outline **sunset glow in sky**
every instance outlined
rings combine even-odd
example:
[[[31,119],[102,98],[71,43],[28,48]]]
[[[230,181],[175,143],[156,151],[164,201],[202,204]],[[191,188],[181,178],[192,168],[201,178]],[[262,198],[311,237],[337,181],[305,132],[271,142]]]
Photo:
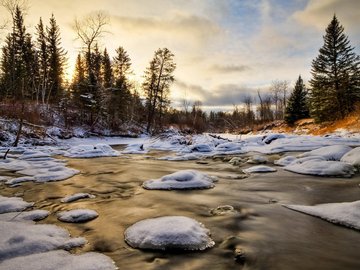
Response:
[[[68,52],[69,62],[69,70],[72,70],[76,56],[80,49],[80,43],[75,40],[76,35],[71,26],[76,16],[79,18],[92,12],[102,10],[110,16],[110,24],[107,28],[108,33],[99,41],[100,48],[106,47],[112,57],[117,46],[124,46],[132,60],[135,75],[139,80],[157,48],[167,47],[174,53],[177,66],[175,74],[176,82],[172,88],[173,106],[185,97],[189,100],[201,100],[206,108],[231,108],[233,104],[240,104],[243,93],[255,93],[259,89],[266,90],[273,80],[289,80],[293,84],[300,73],[306,81],[310,78],[310,70],[311,60],[316,57],[318,50],[322,45],[322,36],[334,13],[336,13],[358,54],[360,50],[360,1],[356,0],[143,0],[29,0],[30,6],[25,20],[28,28],[32,33],[41,15],[45,23],[53,12],[61,29],[63,45]],[[3,8],[1,11],[4,17],[6,12]]]

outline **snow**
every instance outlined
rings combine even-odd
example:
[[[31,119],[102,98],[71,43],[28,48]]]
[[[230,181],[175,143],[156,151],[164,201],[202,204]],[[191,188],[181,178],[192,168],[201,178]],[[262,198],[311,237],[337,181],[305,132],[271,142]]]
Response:
[[[25,202],[21,198],[0,196],[0,269],[15,270],[51,270],[55,269],[60,270],[65,270],[69,269],[76,270],[115,270],[116,268],[113,261],[107,256],[93,252],[80,255],[73,255],[61,249],[68,250],[82,246],[86,243],[85,239],[80,237],[76,238],[71,238],[67,230],[54,225],[40,224],[35,224],[33,221],[44,219],[50,214],[45,210],[37,210],[22,212],[10,212],[13,211],[22,211],[34,204]]]
[[[228,143],[222,143],[215,147],[215,150],[217,154],[241,154],[247,152],[243,150],[243,144],[231,142],[226,142]]]
[[[209,152],[213,151],[213,146],[212,148],[209,144],[203,143],[200,143],[192,145],[190,149],[192,150],[190,151],[199,152]]]
[[[36,270],[70,270],[113,270],[117,269],[115,266],[113,261],[108,257],[104,255],[97,253],[91,252],[79,255],[73,255],[68,252],[61,250],[52,251],[43,253],[28,255],[26,256],[13,258],[0,263],[0,269],[15,270],[29,270],[27,269]]]
[[[160,160],[177,161],[183,161],[196,160],[201,159],[205,156],[204,155],[197,153],[192,153],[188,154],[178,154],[174,156],[165,156],[157,159]]]
[[[290,164],[296,160],[296,157],[292,156],[286,156],[284,157],[283,157],[278,160],[274,161],[274,164],[280,166],[286,166]]]
[[[10,259],[15,257],[29,255],[31,254],[45,252],[57,249],[70,249],[84,245],[86,241],[82,238],[70,238],[67,231],[54,225],[25,223],[23,222],[16,222],[0,221],[0,231],[2,232],[0,235],[0,261]]]
[[[268,166],[260,165],[256,165],[258,166],[254,166],[243,170],[243,172],[248,173],[262,173],[274,172],[278,171],[274,168]]]
[[[286,207],[293,210],[301,212],[318,217],[333,223],[360,230],[360,201],[356,201],[354,202],[332,203],[321,204],[312,206],[296,205],[283,205]]]
[[[263,164],[268,162],[268,158],[265,156],[257,155],[255,155],[251,157],[247,162],[247,163],[252,164]]]
[[[305,157],[296,160],[288,165],[284,167],[284,169],[293,172],[301,174],[305,174],[323,176],[346,177],[351,177],[355,172],[355,168],[351,165],[343,162],[335,161],[328,161],[321,157]]]
[[[65,197],[61,199],[61,202],[66,203],[72,202],[75,201],[82,199],[89,198],[95,198],[95,196],[88,193],[75,193],[77,194],[70,195]]]
[[[198,189],[213,188],[214,186],[213,182],[216,179],[198,171],[192,170],[182,170],[171,174],[164,176],[159,179],[145,181],[142,185],[144,189],[160,189],[164,190],[181,189]]]
[[[143,154],[148,152],[148,151],[144,149],[144,144],[131,144],[129,145],[120,153],[125,154]]]
[[[22,211],[34,205],[34,203],[25,202],[22,198],[18,197],[5,197],[0,195],[0,214],[5,213],[18,211]]]
[[[180,216],[164,216],[166,217],[161,217],[143,220],[136,223],[128,228],[125,232],[125,240],[132,248],[163,250],[172,249],[195,250],[202,250],[213,247],[215,243],[209,236],[210,232],[202,224],[191,218]]]
[[[77,223],[86,222],[94,219],[98,217],[98,213],[96,211],[88,209],[76,209],[67,211],[59,212],[58,214],[58,218],[60,221],[72,223]]]
[[[327,160],[331,160],[338,161],[341,159],[343,155],[352,150],[352,148],[348,146],[344,145],[330,145],[332,146],[327,146],[316,149],[299,155],[299,157],[317,156],[321,156]]]
[[[27,176],[21,177],[11,178],[6,181],[6,184],[11,185],[19,184],[19,183],[31,181],[41,182],[58,181],[67,179],[79,173],[79,171],[71,168],[67,168],[65,163],[61,160],[58,160],[51,158],[47,160],[33,160],[33,158],[27,159],[16,159],[8,158],[4,160],[0,160],[0,169],[11,171],[14,171],[19,174],[25,175]]]
[[[356,167],[360,167],[360,147],[357,147],[346,153],[341,159],[342,162],[348,163]]]
[[[119,152],[112,149],[110,145],[104,144],[98,144],[94,145],[80,145],[71,147],[71,148],[63,155],[67,157],[78,158],[85,158],[104,157],[113,157],[118,156],[121,154]]]
[[[283,134],[268,134],[270,135],[266,135],[265,138],[264,137],[262,141],[266,144],[269,144],[278,139],[285,138],[287,137]]]
[[[38,221],[44,219],[50,214],[49,211],[45,210],[31,210],[33,211],[17,212],[5,213],[0,215],[0,221],[12,221],[27,222]]]

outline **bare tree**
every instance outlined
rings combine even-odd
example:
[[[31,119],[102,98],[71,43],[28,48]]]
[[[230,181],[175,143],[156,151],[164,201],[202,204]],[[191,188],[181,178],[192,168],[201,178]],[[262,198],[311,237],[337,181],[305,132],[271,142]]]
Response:
[[[274,81],[273,81],[271,86],[270,89],[272,96],[272,100],[275,107],[275,110],[274,115],[275,119],[279,120],[283,119],[286,105],[288,88],[289,82],[285,80],[284,81],[276,80]]]
[[[99,12],[89,14],[88,16],[84,17],[80,20],[77,18],[75,18],[73,26],[74,31],[76,32],[77,38],[81,40],[81,41],[85,47],[86,53],[86,58],[88,70],[88,75],[91,84],[94,80],[94,75],[91,69],[91,52],[93,48],[97,42],[99,38],[101,38],[106,31],[105,28],[109,23],[109,17],[104,13],[99,11]]]
[[[0,5],[4,7],[10,14],[13,20],[14,18],[15,13],[17,6],[24,14],[27,9],[28,11],[29,6],[28,4],[28,0],[1,0],[0,3]]]

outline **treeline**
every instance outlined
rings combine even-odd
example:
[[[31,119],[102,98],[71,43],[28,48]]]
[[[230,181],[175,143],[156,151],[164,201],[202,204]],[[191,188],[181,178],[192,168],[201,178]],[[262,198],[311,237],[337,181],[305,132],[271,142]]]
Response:
[[[182,108],[171,108],[169,96],[171,86],[174,81],[174,73],[176,66],[173,53],[166,48],[156,50],[144,73],[144,78],[141,84],[131,79],[133,74],[131,59],[127,51],[121,45],[113,52],[115,56],[111,58],[106,48],[99,48],[98,42],[105,30],[108,20],[104,14],[96,13],[74,22],[74,28],[77,38],[82,42],[82,49],[78,54],[72,79],[69,83],[64,79],[67,66],[67,53],[61,44],[61,32],[53,14],[47,24],[40,18],[33,36],[25,28],[23,11],[15,0],[7,8],[12,17],[11,30],[6,37],[2,49],[0,83],[1,116],[19,120],[22,124],[24,120],[37,124],[55,125],[67,128],[85,125],[90,131],[102,131],[107,130],[111,133],[125,133],[129,131],[155,133],[170,125],[176,125],[181,129],[191,132],[238,130],[251,131],[254,127],[278,120],[285,120],[289,125],[294,124],[297,120],[311,116],[318,122],[330,121],[342,118],[354,110],[356,105],[360,100],[360,61],[338,21],[335,15],[326,30],[324,42],[317,58],[312,61],[312,78],[307,89],[300,75],[291,91],[287,81],[274,81],[268,91],[264,92],[257,91],[256,95],[246,95],[235,105],[232,112],[205,112],[200,101],[190,104],[185,100]]]

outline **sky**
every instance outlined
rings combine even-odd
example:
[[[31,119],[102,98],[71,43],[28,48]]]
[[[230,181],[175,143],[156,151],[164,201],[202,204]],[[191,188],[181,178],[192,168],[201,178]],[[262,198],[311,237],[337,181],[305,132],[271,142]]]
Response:
[[[319,48],[323,45],[323,37],[326,28],[335,12],[356,52],[360,51],[360,0],[354,0],[138,0],[29,0],[29,7],[25,20],[28,30],[32,33],[41,16],[46,23],[53,12],[60,27],[63,47],[68,51],[68,76],[71,77],[77,53],[81,50],[81,46],[72,27],[75,18],[81,18],[93,12],[102,11],[109,16],[110,22],[103,37],[99,41],[100,48],[106,47],[110,55],[114,56],[116,47],[122,46],[126,49],[132,61],[133,77],[141,83],[145,69],[152,58],[155,50],[166,47],[174,53],[177,68],[174,74],[176,80],[171,89],[172,106],[179,107],[184,99],[190,102],[201,100],[204,110],[229,110],[242,103],[244,95],[256,96],[257,91],[266,92],[274,80],[288,80],[291,89],[300,74],[306,81],[310,79],[311,61],[317,56]],[[0,13],[4,18],[7,12],[2,8]]]

